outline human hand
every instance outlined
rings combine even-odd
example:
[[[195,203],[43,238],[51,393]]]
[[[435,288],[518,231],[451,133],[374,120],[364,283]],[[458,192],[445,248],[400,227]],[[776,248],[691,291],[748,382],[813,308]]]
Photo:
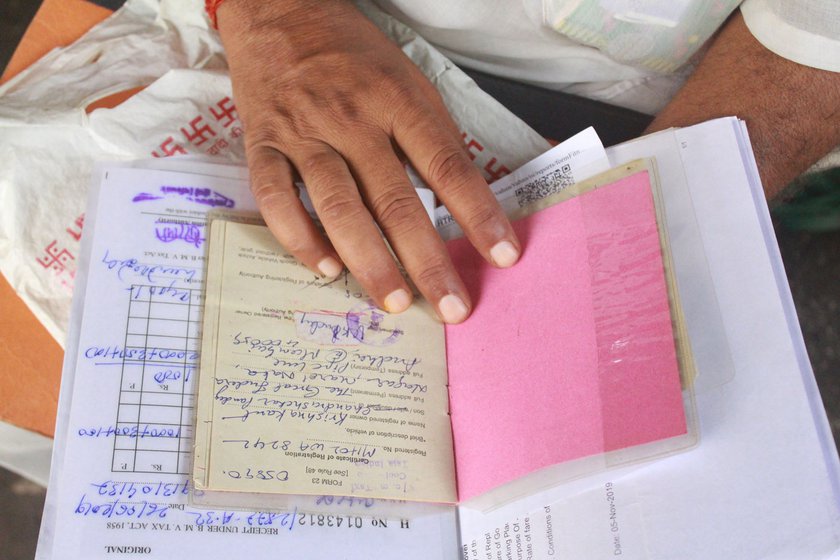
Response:
[[[398,154],[403,153],[452,214],[476,249],[495,266],[512,266],[522,251],[514,232],[483,178],[464,150],[462,138],[435,88],[406,56],[347,0],[226,0],[217,12],[220,33],[227,52],[236,103],[243,123],[252,190],[266,223],[283,247],[311,269],[331,278],[341,273],[344,264],[380,307],[390,312],[404,311],[411,303],[411,292],[377,229],[377,223],[410,277],[444,322],[459,323],[471,313],[470,298],[406,174]],[[330,242],[323,238],[302,205],[294,185],[294,172],[300,174]]]

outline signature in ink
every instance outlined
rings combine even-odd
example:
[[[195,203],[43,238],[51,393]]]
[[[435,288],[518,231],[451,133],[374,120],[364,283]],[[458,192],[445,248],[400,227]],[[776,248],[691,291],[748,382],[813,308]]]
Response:
[[[205,239],[202,233],[201,226],[196,224],[187,224],[182,223],[176,224],[161,225],[155,228],[155,234],[158,240],[164,243],[171,243],[177,241],[183,241],[197,248],[199,248]]]

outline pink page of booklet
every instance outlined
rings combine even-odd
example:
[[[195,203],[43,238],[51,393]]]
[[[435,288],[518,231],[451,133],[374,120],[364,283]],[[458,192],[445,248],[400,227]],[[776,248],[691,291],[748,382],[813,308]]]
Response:
[[[449,250],[474,299],[474,313],[464,324],[446,327],[450,398],[460,500],[465,500],[541,468],[574,459],[685,434],[686,424],[662,259],[648,172],[643,171],[516,221],[514,227],[525,249],[519,264],[503,271],[486,264],[464,238],[449,242]]]

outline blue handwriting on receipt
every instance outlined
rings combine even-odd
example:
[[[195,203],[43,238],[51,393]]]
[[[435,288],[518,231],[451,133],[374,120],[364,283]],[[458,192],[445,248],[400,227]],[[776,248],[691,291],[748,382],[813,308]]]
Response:
[[[130,481],[116,481],[109,480],[99,483],[90,484],[99,496],[133,499],[136,497],[143,497],[147,498],[156,497],[188,496],[190,487],[188,480],[184,480],[176,482],[157,482],[141,483]]]
[[[132,501],[123,500],[119,498],[96,503],[89,501],[85,493],[80,500],[74,511],[76,515],[109,518],[133,518],[137,519],[150,518],[165,519],[169,507],[165,504],[160,504],[144,500]]]
[[[110,253],[107,249],[101,260],[108,270],[116,271],[118,277],[122,282],[127,279],[123,276],[130,275],[135,279],[139,278],[147,281],[153,284],[158,284],[162,282],[169,282],[173,279],[182,279],[188,282],[192,281],[197,273],[197,269],[147,264],[141,263],[135,258],[120,259],[111,257]]]
[[[131,361],[152,362],[174,362],[179,366],[185,360],[192,362],[198,361],[199,352],[192,350],[185,350],[153,347],[131,347],[125,348],[116,344],[115,346],[92,346],[85,349],[84,354],[86,359],[103,358]]]
[[[136,424],[122,427],[108,426],[84,427],[79,429],[77,433],[79,437],[88,438],[108,438],[118,436],[141,439],[148,438],[181,438],[181,428],[159,427],[150,426],[147,424],[140,425]]]

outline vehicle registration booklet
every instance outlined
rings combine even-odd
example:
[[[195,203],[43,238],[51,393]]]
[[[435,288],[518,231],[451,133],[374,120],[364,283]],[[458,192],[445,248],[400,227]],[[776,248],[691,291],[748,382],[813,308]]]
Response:
[[[450,503],[466,500],[552,465],[676,438],[688,433],[681,379],[691,368],[658,202],[656,175],[651,164],[640,160],[514,212],[514,227],[526,248],[518,265],[501,271],[485,263],[464,238],[448,241],[449,251],[475,299],[473,315],[462,325],[441,325],[430,304],[417,295],[417,303],[404,313],[391,315],[377,308],[348,273],[334,279],[319,279],[283,250],[265,226],[220,218],[211,222],[193,473],[195,489],[205,491],[345,496]]]

